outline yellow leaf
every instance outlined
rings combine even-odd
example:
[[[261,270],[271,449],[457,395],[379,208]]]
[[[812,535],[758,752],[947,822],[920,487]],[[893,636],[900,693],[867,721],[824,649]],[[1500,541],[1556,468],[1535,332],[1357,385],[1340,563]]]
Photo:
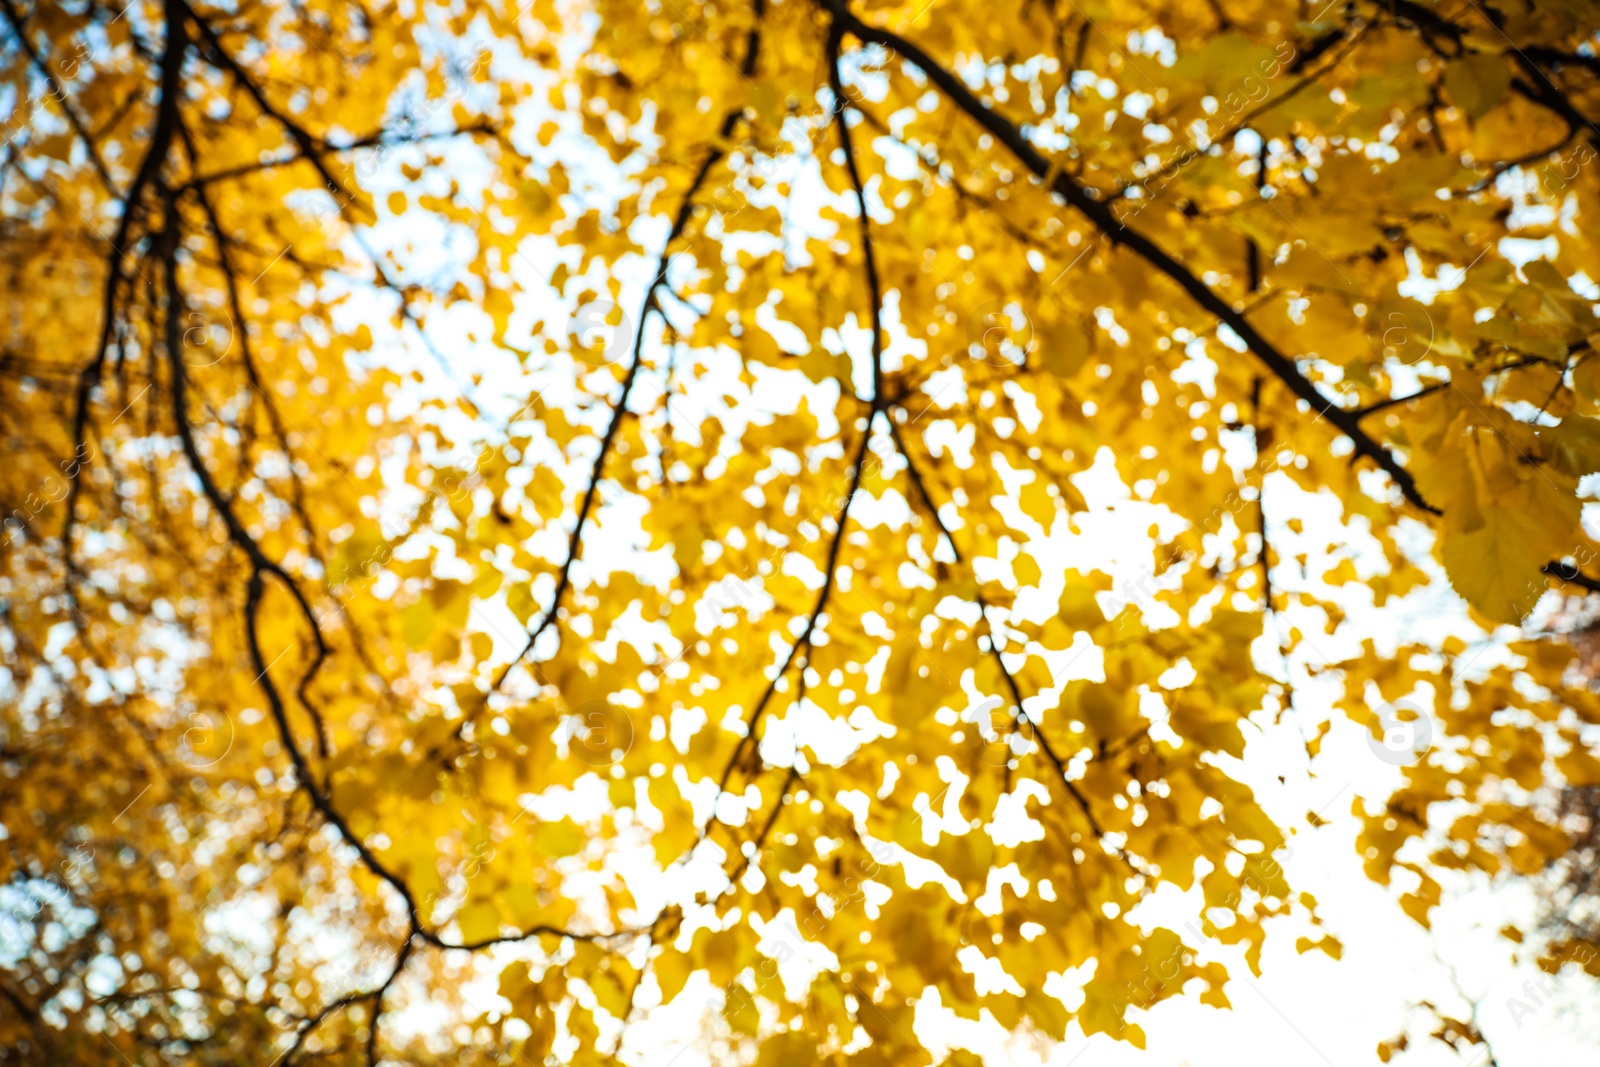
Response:
[[[1506,59],[1498,54],[1486,53],[1467,56],[1450,62],[1445,70],[1445,85],[1452,101],[1465,112],[1470,119],[1478,119],[1501,102],[1510,86],[1511,73]]]

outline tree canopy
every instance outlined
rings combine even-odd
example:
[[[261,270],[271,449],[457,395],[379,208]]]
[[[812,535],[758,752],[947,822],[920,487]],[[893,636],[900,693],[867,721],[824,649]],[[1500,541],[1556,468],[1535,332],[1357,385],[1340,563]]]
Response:
[[[926,1063],[922,1003],[1058,1040],[1074,1029],[1142,1044],[1144,1011],[1178,995],[1228,1007],[1229,945],[1253,968],[1275,920],[1298,924],[1302,950],[1341,951],[1278,860],[1317,820],[1271,815],[1242,770],[1251,739],[1292,730],[1303,753],[1276,774],[1315,775],[1323,737],[1345,718],[1403,768],[1392,796],[1358,798],[1360,864],[1425,925],[1446,877],[1538,874],[1582,843],[1552,792],[1600,788],[1600,705],[1565,644],[1525,626],[1541,600],[1600,590],[1600,545],[1582,522],[1599,467],[1600,6],[1584,2],[909,0],[462,0],[449,4],[0,0],[6,141],[0,152],[3,699],[0,703],[0,1061],[130,1063],[649,1062],[629,1029],[656,1012],[700,1017],[725,1054],[762,1063]],[[1600,965],[1580,929],[1538,946],[1547,967]],[[1172,891],[1196,923],[1152,926],[1140,905]]]

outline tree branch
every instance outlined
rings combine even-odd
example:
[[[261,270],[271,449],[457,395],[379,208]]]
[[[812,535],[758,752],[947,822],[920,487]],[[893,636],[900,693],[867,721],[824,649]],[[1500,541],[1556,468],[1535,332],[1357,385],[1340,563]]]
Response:
[[[188,12],[197,25],[200,37],[205,46],[200,53],[217,69],[232,76],[235,81],[250,97],[260,111],[283,129],[297,145],[303,158],[312,164],[331,191],[343,201],[350,202],[353,198],[324,162],[318,141],[269,101],[260,85],[240,65],[228,51],[215,30],[190,7],[186,0],[168,0]]]
[[[729,111],[721,124],[716,141],[691,182],[658,257],[655,272],[642,300],[632,345],[631,360],[591,470],[574,528],[569,536],[567,550],[550,603],[537,623],[529,629],[527,641],[514,660],[504,667],[491,686],[490,693],[498,692],[510,674],[531,652],[539,639],[556,619],[564,596],[571,585],[572,570],[580,555],[583,532],[593,510],[608,457],[626,414],[628,401],[642,363],[646,325],[651,312],[658,309],[657,290],[665,283],[673,255],[672,246],[685,230],[693,212],[695,198],[713,167],[727,154],[723,148],[744,112],[741,107]],[[747,79],[755,73],[760,53],[760,21],[764,13],[764,0],[755,0],[755,22],[748,34],[746,53],[741,69]]]
[[[182,90],[182,69],[189,45],[181,0],[164,0],[167,24],[166,43],[160,64],[161,76],[156,118],[149,144],[122,203],[122,210],[107,258],[107,274],[102,301],[102,323],[95,354],[78,377],[72,432],[74,449],[61,538],[66,572],[64,586],[69,602],[77,602],[74,593],[73,530],[83,471],[88,465],[87,435],[93,391],[101,379],[117,321],[117,295],[125,279],[122,266],[136,219],[141,213],[143,192],[157,179],[166,160],[179,119]]]
[[[1014,124],[976,97],[957,77],[908,40],[891,31],[868,25],[850,12],[845,0],[816,0],[835,17],[838,25],[865,43],[881,45],[920,69],[952,102],[1012,152],[1024,166],[1082,214],[1114,244],[1123,245],[1185,291],[1200,306],[1229,326],[1268,369],[1354,444],[1356,454],[1368,458],[1392,477],[1405,499],[1427,512],[1438,513],[1421,495],[1412,476],[1390,451],[1361,429],[1354,417],[1326,396],[1301,373],[1294,361],[1276,348],[1244,316],[1180,262],[1147,237],[1123,224],[1112,211],[1068,174],[1054,167]]]

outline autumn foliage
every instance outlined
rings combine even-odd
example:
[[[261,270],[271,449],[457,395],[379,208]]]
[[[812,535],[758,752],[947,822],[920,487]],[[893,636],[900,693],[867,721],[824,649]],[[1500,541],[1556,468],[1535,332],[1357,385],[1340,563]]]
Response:
[[[923,1064],[927,1005],[1049,1038],[1102,1033],[1137,1044],[1167,997],[1227,1007],[1230,973],[1255,966],[1277,919],[1309,950],[1341,951],[1276,857],[1317,821],[1270,812],[1242,771],[1251,739],[1291,729],[1305,752],[1276,775],[1311,776],[1339,719],[1371,734],[1426,719],[1433,735],[1388,797],[1355,798],[1361,865],[1424,924],[1447,877],[1534,875],[1576,847],[1551,789],[1600,787],[1600,701],[1530,621],[1540,601],[1600,589],[1600,547],[1580,520],[1600,468],[1598,6],[1588,3],[1182,0],[1125,3],[808,0],[386,4],[0,0],[0,242],[4,548],[0,552],[0,1063],[173,1064],[658,1062],[636,1028],[675,1013],[732,1063]],[[1157,891],[1183,899],[1192,923],[1152,927],[1137,911]],[[1541,946],[1549,966],[1600,959],[1575,935]]]

